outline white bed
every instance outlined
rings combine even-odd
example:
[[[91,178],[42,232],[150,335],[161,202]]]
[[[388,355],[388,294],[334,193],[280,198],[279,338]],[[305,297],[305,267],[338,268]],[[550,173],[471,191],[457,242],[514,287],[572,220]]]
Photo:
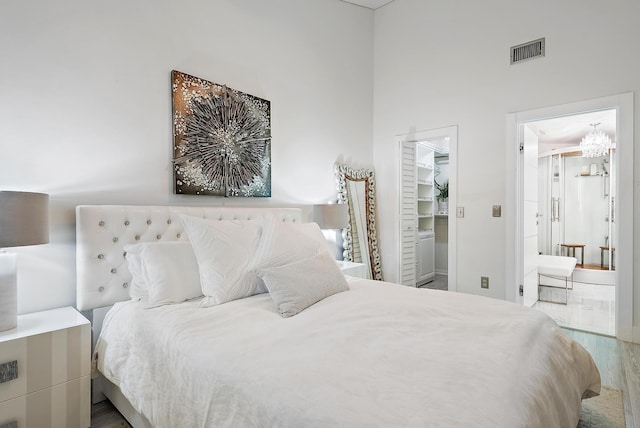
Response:
[[[178,213],[185,212],[215,218],[262,216],[265,210],[169,207],[78,207],[78,299],[80,310],[115,304],[106,316],[94,356],[97,369],[108,379],[107,395],[136,426],[237,426],[326,427],[330,426],[531,427],[574,427],[578,422],[581,400],[599,393],[600,376],[589,354],[543,313],[507,302],[463,294],[425,290],[348,277],[348,291],[337,292],[285,319],[278,312],[273,291],[201,308],[202,297],[147,309],[145,302],[129,300],[127,264],[119,261],[125,244],[148,238],[185,239]],[[274,211],[277,218],[286,222],[300,222],[299,210]],[[165,224],[172,232],[145,229],[154,224]],[[118,240],[104,232],[108,224],[114,225]],[[300,287],[313,282],[312,274],[300,279]]]

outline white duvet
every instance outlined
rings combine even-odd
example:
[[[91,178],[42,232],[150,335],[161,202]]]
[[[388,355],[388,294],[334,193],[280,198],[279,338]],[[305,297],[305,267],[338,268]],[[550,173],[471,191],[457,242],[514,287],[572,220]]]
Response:
[[[158,427],[576,427],[579,418],[581,398],[598,394],[601,378],[589,354],[543,313],[499,300],[463,294],[410,288],[393,284],[350,278],[351,290],[328,297],[288,319],[281,318],[268,293],[203,309],[194,301],[148,309],[136,302],[117,303],[108,313],[96,348],[97,368],[122,391],[134,407]]]

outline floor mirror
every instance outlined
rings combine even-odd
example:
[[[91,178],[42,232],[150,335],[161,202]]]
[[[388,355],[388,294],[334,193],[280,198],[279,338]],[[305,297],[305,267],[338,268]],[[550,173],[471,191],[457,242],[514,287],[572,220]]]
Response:
[[[383,280],[382,270],[377,238],[376,221],[375,186],[374,173],[372,169],[354,169],[345,164],[336,163],[334,167],[338,191],[338,203],[348,204],[349,223],[343,231],[343,260],[365,264],[369,273],[369,279]]]

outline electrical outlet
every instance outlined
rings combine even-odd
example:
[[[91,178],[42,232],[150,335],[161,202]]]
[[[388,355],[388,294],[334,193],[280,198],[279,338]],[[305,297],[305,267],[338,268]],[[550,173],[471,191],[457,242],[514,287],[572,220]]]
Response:
[[[457,207],[457,218],[464,218],[464,207]]]
[[[489,287],[489,278],[484,276],[482,276],[481,279],[481,288],[488,289]]]

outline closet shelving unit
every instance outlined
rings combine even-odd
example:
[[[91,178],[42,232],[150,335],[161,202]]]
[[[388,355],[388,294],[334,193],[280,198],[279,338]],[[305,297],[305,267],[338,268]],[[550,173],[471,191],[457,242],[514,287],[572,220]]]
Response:
[[[416,162],[417,176],[416,180],[417,190],[417,206],[418,232],[433,232],[434,224],[434,155],[433,150],[426,148],[418,143],[416,149]]]
[[[421,285],[432,280],[435,275],[435,244],[434,223],[435,205],[434,201],[435,197],[434,176],[434,150],[418,142],[416,145],[416,165],[417,209],[418,234],[417,241],[417,270],[416,275],[417,285]]]

